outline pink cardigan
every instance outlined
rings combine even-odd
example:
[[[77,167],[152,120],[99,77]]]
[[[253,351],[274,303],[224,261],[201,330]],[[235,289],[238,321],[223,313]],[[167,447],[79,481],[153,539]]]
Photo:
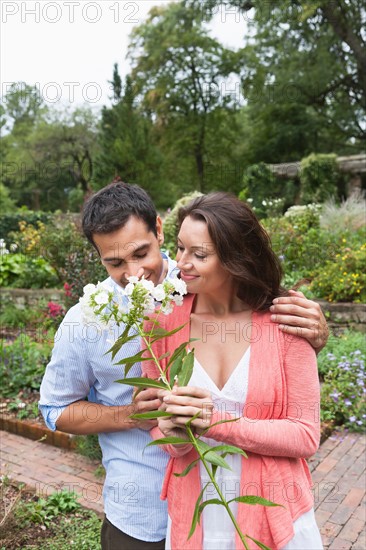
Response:
[[[248,393],[242,417],[235,422],[214,426],[205,435],[213,439],[243,448],[248,453],[248,459],[242,458],[241,495],[258,495],[285,506],[273,508],[239,503],[237,520],[242,532],[251,536],[275,550],[283,547],[293,536],[293,522],[313,507],[312,485],[310,473],[305,459],[313,455],[318,448],[320,435],[319,404],[319,385],[315,352],[304,339],[287,335],[278,330],[278,326],[270,321],[270,313],[254,312],[252,316],[252,329]],[[201,489],[198,465],[184,478],[172,475],[183,471],[197,456],[193,449],[181,457],[179,447],[163,446],[171,455],[163,485],[161,499],[168,499],[168,509],[172,522],[171,542],[172,550],[199,550],[202,546],[202,527],[198,525],[192,537],[187,541],[196,501]],[[194,297],[188,294],[182,307],[176,307],[173,314],[167,317],[159,315],[159,323],[169,331],[189,320]],[[183,342],[189,340],[189,322],[181,331],[154,344],[154,351],[158,357],[168,351],[172,352]],[[149,361],[142,363],[144,372],[152,379],[159,376],[155,365]],[[232,417],[229,413],[217,411],[213,414],[212,423]],[[153,438],[164,437],[156,427],[152,432]],[[236,548],[243,548],[240,539],[236,535]],[[257,549],[257,545],[248,541],[249,547]]]

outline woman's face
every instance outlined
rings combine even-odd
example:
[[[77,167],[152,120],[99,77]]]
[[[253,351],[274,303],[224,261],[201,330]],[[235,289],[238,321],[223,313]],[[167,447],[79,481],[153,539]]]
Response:
[[[179,231],[178,238],[177,263],[181,273],[181,278],[186,282],[188,292],[193,293],[198,293],[217,294],[224,285],[227,285],[230,276],[221,264],[208,231],[207,224],[203,221],[194,219],[188,216],[184,220]]]

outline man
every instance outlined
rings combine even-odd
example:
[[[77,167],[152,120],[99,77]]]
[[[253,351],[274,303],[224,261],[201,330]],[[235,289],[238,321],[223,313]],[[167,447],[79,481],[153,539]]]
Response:
[[[101,333],[82,323],[80,305],[77,304],[68,311],[56,335],[54,349],[41,386],[40,409],[49,428],[76,434],[98,434],[103,456],[106,478],[103,493],[106,514],[102,529],[102,550],[142,550],[147,548],[163,550],[167,519],[166,502],[160,500],[160,492],[168,456],[156,446],[145,448],[150,440],[149,431],[156,421],[137,421],[130,418],[132,413],[154,410],[161,405],[153,388],[140,392],[132,404],[132,388],[115,382],[121,375],[120,366],[113,365],[110,354],[105,354],[111,345],[107,331]],[[159,251],[164,239],[162,223],[149,196],[138,186],[114,182],[93,195],[86,204],[83,213],[83,232],[95,247],[109,275],[106,283],[118,293],[118,287],[124,287],[131,275],[143,276],[156,285],[176,273],[176,263]],[[298,292],[291,297],[278,299],[273,310],[275,321],[283,325],[286,332],[298,334],[300,329],[313,346],[319,349],[325,344],[327,337],[326,323],[318,305],[307,300]],[[129,356],[136,354],[141,346],[137,337],[122,348],[120,353]],[[141,376],[141,369],[138,363],[130,370],[129,377]],[[116,338],[124,328],[119,327]]]

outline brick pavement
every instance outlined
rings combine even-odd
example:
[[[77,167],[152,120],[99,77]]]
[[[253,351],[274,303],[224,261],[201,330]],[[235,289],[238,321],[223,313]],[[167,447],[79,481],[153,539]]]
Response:
[[[327,439],[309,462],[313,477],[316,514],[325,549],[334,550],[366,550],[366,511],[365,494],[366,476],[365,469],[366,457],[365,453],[366,435],[336,432]],[[2,474],[10,475],[14,479],[35,487],[38,493],[48,494],[63,487],[73,489],[81,495],[80,503],[100,513],[103,509],[102,500],[102,480],[95,477],[94,472],[98,463],[94,463],[72,451],[67,451],[5,432],[1,432],[1,452],[0,461]]]

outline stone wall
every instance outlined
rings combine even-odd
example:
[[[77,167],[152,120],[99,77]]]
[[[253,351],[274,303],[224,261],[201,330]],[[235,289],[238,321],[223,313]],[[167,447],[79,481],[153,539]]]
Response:
[[[0,288],[2,303],[10,299],[20,310],[26,306],[34,306],[42,299],[48,302],[52,301],[62,305],[65,297],[64,290],[58,289],[30,289],[8,288]]]

